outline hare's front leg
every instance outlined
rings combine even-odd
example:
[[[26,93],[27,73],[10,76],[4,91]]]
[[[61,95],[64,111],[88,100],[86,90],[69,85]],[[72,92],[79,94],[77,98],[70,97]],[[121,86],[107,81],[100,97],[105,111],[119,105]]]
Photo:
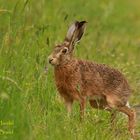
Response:
[[[66,99],[68,100],[65,99],[65,105],[67,110],[68,116],[71,114],[72,110],[73,99],[68,99],[70,100]]]
[[[69,116],[71,114],[73,101],[75,101],[73,99],[67,91],[62,88],[58,88],[58,90],[60,94],[60,95],[64,100],[65,106],[67,110],[67,115]]]
[[[82,97],[81,101],[80,102],[80,118],[83,119],[84,117],[86,105],[86,97]]]
[[[74,89],[71,93],[71,95],[73,99],[74,100],[78,101],[80,105],[80,117],[81,119],[85,116],[84,115],[86,104],[86,97],[82,96],[81,92],[80,94],[79,91],[75,90]]]

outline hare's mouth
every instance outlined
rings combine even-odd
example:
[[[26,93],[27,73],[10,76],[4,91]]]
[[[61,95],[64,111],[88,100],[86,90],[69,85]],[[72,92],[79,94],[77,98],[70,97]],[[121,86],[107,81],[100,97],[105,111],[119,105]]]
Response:
[[[52,61],[49,63],[53,66],[58,66],[59,65],[56,61]]]
[[[58,66],[58,64],[55,64],[51,63],[52,66]]]

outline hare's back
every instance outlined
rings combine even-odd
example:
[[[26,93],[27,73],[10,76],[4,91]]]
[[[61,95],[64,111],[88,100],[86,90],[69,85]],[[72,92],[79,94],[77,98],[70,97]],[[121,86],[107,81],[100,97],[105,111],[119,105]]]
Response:
[[[98,93],[98,91],[102,92],[111,93],[115,94],[119,96],[124,96],[126,97],[130,95],[130,89],[128,84],[127,81],[122,73],[116,69],[110,67],[104,64],[99,64],[88,61],[79,61],[79,62],[81,66],[81,73],[84,80],[84,81],[88,83],[89,82],[93,83],[95,85],[96,83],[96,87],[94,87]]]
[[[94,64],[95,68],[101,77],[103,81],[104,85],[105,88],[108,89],[114,90],[117,89],[117,91],[120,87],[121,90],[128,90],[128,91],[130,90],[129,87],[128,83],[126,79],[122,73],[116,69],[115,69],[103,64]]]

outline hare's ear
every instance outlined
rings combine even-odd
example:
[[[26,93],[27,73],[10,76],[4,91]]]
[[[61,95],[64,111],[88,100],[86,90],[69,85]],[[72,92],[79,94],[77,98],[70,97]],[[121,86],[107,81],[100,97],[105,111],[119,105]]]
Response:
[[[75,33],[75,42],[80,41],[81,37],[82,37],[85,30],[85,27],[87,26],[85,26],[87,22],[86,21],[82,21],[78,23],[78,25],[77,29]]]
[[[75,21],[69,28],[67,32],[65,40],[70,42],[72,39],[77,28],[79,22],[77,21]]]
[[[69,28],[66,36],[65,41],[68,41],[70,43],[70,47],[73,49],[76,42],[78,42],[81,38],[84,32],[85,27],[85,23],[86,23],[88,22],[84,21],[79,22],[77,21],[73,23]]]

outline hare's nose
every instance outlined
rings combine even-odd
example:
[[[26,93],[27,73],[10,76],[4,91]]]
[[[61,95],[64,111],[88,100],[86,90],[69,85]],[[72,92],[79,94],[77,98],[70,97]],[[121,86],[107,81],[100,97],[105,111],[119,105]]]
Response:
[[[50,64],[53,60],[53,58],[49,58],[49,62]]]

